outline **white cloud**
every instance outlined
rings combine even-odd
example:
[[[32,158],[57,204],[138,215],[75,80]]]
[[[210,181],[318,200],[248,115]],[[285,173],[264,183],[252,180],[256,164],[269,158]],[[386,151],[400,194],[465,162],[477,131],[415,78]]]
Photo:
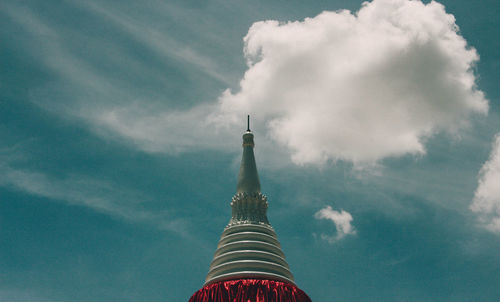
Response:
[[[321,234],[321,238],[329,242],[329,243],[333,243],[343,238],[348,235],[353,235],[357,233],[351,223],[353,220],[352,215],[348,212],[341,210],[340,212],[332,209],[331,206],[328,206],[315,213],[315,219],[326,219],[330,220],[335,224],[336,230],[336,235]]]
[[[159,101],[150,99],[146,96],[139,100],[134,97],[134,87],[133,83],[113,78],[101,72],[98,66],[76,55],[68,49],[66,41],[68,33],[59,31],[32,11],[12,5],[7,7],[6,11],[12,19],[22,26],[26,31],[40,37],[39,43],[44,50],[40,61],[53,71],[57,72],[67,83],[47,87],[50,91],[36,89],[32,101],[41,107],[65,118],[77,118],[83,120],[97,133],[108,138],[120,137],[138,148],[147,152],[164,152],[172,154],[200,149],[219,149],[228,146],[228,137],[240,135],[239,131],[227,131],[229,127],[221,127],[213,122],[212,114],[218,111],[216,103],[203,103],[185,110],[168,110],[165,105],[158,105]],[[162,57],[178,60],[225,83],[229,82],[226,76],[217,70],[216,64],[188,46],[154,29],[122,12],[109,9],[91,1],[81,5],[85,8],[106,18],[150,50]],[[103,50],[102,41],[92,41],[92,47],[99,50],[103,57],[113,55],[109,59],[116,63],[125,64],[127,70],[139,75],[165,81],[162,74],[158,74],[155,68],[138,63],[119,47],[114,47],[108,52]],[[57,90],[64,98],[48,98]],[[65,87],[71,87],[70,92],[63,92]]]
[[[444,6],[436,2],[424,4],[420,1],[398,0],[376,0],[365,3],[356,14],[349,11],[324,12],[315,17],[293,22],[262,21],[253,24],[244,39],[244,54],[249,66],[240,82],[240,91],[225,91],[216,103],[205,100],[190,108],[173,110],[146,96],[138,101],[133,95],[133,83],[111,80],[83,59],[74,56],[53,33],[49,43],[42,43],[45,48],[43,61],[75,86],[70,89],[75,104],[45,101],[34,101],[42,107],[62,115],[76,116],[86,121],[98,133],[108,137],[120,137],[147,152],[179,153],[202,148],[227,149],[229,135],[239,135],[246,115],[250,113],[259,139],[272,139],[274,148],[264,156],[279,157],[285,152],[297,164],[320,164],[330,160],[344,160],[354,162],[357,167],[374,163],[383,158],[408,154],[425,154],[425,139],[442,130],[453,135],[468,125],[471,114],[487,114],[488,104],[482,92],[476,88],[473,68],[479,57],[459,33],[453,15],[446,13]],[[93,2],[85,7],[104,16],[157,54],[177,59],[223,82],[228,82],[209,58],[131,18],[124,12],[114,12]],[[11,8],[11,14],[29,29],[35,31],[38,23],[45,24],[30,14],[20,13]],[[140,69],[149,67],[136,64],[117,48],[112,53],[134,68]],[[157,70],[144,73],[157,78]],[[26,24],[20,21],[33,18],[36,22]],[[46,27],[43,32],[55,32],[54,28]]]
[[[489,158],[480,170],[478,187],[475,193],[473,202],[470,207],[472,211],[478,213],[480,221],[486,228],[493,232],[500,233],[500,132],[495,137],[492,150]]]
[[[253,114],[266,125],[269,136],[288,149],[296,163],[321,163],[327,160],[348,160],[356,163],[373,162],[385,157],[425,153],[424,140],[439,130],[454,134],[468,123],[471,113],[487,113],[488,105],[482,92],[476,89],[473,68],[478,56],[475,49],[468,47],[466,41],[459,34],[453,15],[446,13],[444,6],[436,2],[425,4],[419,1],[395,0],[376,0],[370,3],[365,2],[360,10],[354,14],[348,11],[324,12],[313,18],[307,18],[301,22],[266,21],[254,23],[244,39],[244,51],[249,67],[240,83],[241,89],[235,93],[227,91],[220,97],[221,120],[235,120],[247,112]]]
[[[120,27],[133,37],[140,41],[150,49],[163,56],[169,56],[177,59],[194,66],[199,70],[216,79],[227,84],[231,81],[222,73],[218,69],[216,64],[210,59],[188,45],[180,42],[167,35],[166,31],[161,31],[154,28],[149,24],[145,24],[119,11],[115,8],[112,9],[104,7],[100,1],[88,1],[78,4],[94,12],[102,15]]]
[[[190,237],[186,230],[185,220],[179,218],[173,219],[171,215],[165,211],[151,210],[146,207],[148,200],[143,194],[103,181],[98,181],[84,176],[76,175],[72,175],[62,178],[57,178],[49,176],[42,172],[13,168],[4,163],[0,164],[0,186],[9,187],[34,195],[43,197],[74,205],[87,207],[101,213],[129,221],[149,224],[162,230],[168,230],[187,237]],[[0,155],[0,160],[10,159]]]
[[[227,140],[224,145],[217,137],[219,135],[227,137],[228,133],[223,134],[206,119],[208,112],[213,112],[213,106],[196,106],[190,110],[184,111],[155,112],[138,104],[96,113],[94,117],[94,122],[105,129],[110,129],[133,142],[141,149],[150,152],[160,152],[177,153],[189,151],[201,147],[211,149],[221,148],[222,145],[227,146]],[[185,134],[190,131],[190,135]]]

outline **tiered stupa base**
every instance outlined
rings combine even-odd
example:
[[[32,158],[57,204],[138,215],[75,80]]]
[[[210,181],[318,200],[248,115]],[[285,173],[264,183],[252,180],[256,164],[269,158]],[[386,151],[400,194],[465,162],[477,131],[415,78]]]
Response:
[[[294,285],[287,283],[278,281],[259,279],[240,279],[236,280],[221,281],[207,285],[198,291],[190,298],[189,302],[311,302],[310,298],[304,292]]]

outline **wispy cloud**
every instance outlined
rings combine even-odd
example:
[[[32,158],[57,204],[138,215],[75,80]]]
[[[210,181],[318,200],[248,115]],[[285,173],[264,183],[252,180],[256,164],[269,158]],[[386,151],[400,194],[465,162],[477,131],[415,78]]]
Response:
[[[82,3],[83,7],[101,15],[113,22],[120,28],[126,32],[135,39],[143,44],[160,56],[165,57],[173,57],[181,61],[186,64],[192,65],[201,71],[227,84],[231,83],[226,75],[219,71],[217,65],[208,57],[199,52],[188,45],[180,42],[170,36],[168,32],[158,30],[150,24],[146,24],[123,13],[116,9],[109,9],[99,3],[101,2],[87,1],[88,2]]]
[[[489,158],[482,167],[479,174],[479,183],[474,196],[473,202],[470,207],[472,211],[476,212],[479,216],[480,223],[489,230],[500,234],[500,132],[495,136],[491,153]]]
[[[57,302],[62,300],[60,300],[48,299],[40,296],[30,291],[24,291],[16,289],[0,289],[0,301],[9,302]]]
[[[32,101],[44,109],[57,114],[64,118],[77,119],[85,123],[98,134],[114,140],[120,140],[148,152],[161,152],[174,153],[194,151],[200,148],[217,149],[227,146],[227,137],[235,136],[235,132],[229,132],[227,126],[214,122],[214,112],[218,111],[216,102],[201,102],[188,109],[169,109],[167,96],[162,101],[146,96],[135,97],[134,86],[126,79],[121,79],[109,74],[85,57],[75,54],[67,43],[69,33],[60,31],[33,11],[23,7],[12,5],[7,7],[6,13],[33,37],[33,42],[43,49],[39,59],[47,67],[58,74],[62,83],[46,86],[32,92]],[[108,9],[94,2],[87,2],[80,6],[100,16],[155,53],[162,58],[172,57],[224,82],[224,76],[216,70],[215,63],[191,48],[169,37],[168,33],[160,32],[152,27],[117,10]],[[131,72],[149,78],[166,82],[163,75],[149,65],[137,62],[129,53],[117,45],[111,45],[113,49],[104,49],[99,40],[90,39],[90,46],[94,48],[113,64],[126,66],[127,73]],[[58,93],[58,98],[48,98],[44,96]]]
[[[210,120],[210,113],[214,111],[214,106],[208,105],[199,105],[188,110],[180,111],[154,112],[154,108],[146,108],[138,104],[115,108],[107,111],[97,112],[93,118],[93,122],[100,127],[101,134],[112,137],[113,133],[117,133],[122,137],[131,142],[138,148],[148,152],[166,152],[172,154],[196,150],[200,148],[209,149],[219,149],[223,148],[232,149],[229,138],[238,135],[240,131],[231,131],[226,127],[219,127]]]
[[[77,174],[62,176],[52,176],[42,172],[24,168],[15,167],[26,159],[17,146],[10,148],[0,148],[0,186],[9,188],[33,195],[68,204],[86,207],[113,217],[131,222],[147,224],[162,230],[167,230],[189,238],[186,220],[179,217],[175,217],[167,210],[161,211],[149,209],[148,205],[151,201],[149,197],[139,192],[119,186],[108,181]]]
[[[356,234],[356,230],[351,223],[353,220],[352,215],[344,210],[338,211],[333,210],[331,206],[328,206],[315,213],[314,217],[317,219],[326,219],[332,221],[335,225],[336,231],[336,235],[330,235],[322,233],[320,237],[330,243],[335,243],[343,238],[348,235],[352,235]]]
[[[44,66],[57,73],[66,83],[59,85],[64,86],[72,83],[73,94],[66,99],[47,100],[46,98],[39,98],[31,100],[44,108],[64,114],[70,113],[75,114],[79,109],[78,102],[82,96],[81,91],[87,91],[85,102],[88,107],[95,107],[99,105],[99,100],[95,100],[95,96],[101,96],[101,98],[109,97],[108,101],[124,98],[126,93],[123,86],[104,74],[95,66],[84,59],[71,52],[68,48],[70,47],[65,40],[65,35],[51,25],[30,9],[14,5],[6,5],[5,11],[9,17],[28,33],[30,38],[29,43],[20,45],[23,49],[36,46],[39,52],[30,52],[30,55],[34,55]],[[116,47],[113,51],[113,56],[127,56]],[[130,62],[132,67],[133,60],[123,59]],[[54,89],[56,87],[48,87]],[[52,90],[53,93],[57,92]]]

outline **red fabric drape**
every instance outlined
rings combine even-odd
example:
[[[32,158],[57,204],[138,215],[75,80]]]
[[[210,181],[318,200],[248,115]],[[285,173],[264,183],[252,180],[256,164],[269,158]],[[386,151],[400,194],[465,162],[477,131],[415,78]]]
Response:
[[[234,280],[222,281],[208,285],[199,290],[190,298],[189,302],[311,302],[310,298],[301,290],[295,286],[288,283],[270,280],[248,279],[242,279],[238,280]]]

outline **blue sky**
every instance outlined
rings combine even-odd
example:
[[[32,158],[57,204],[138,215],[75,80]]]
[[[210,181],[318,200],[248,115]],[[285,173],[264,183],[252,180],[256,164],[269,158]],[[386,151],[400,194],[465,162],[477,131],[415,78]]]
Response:
[[[0,301],[185,301],[202,285],[221,232],[229,220],[231,198],[235,191],[246,113],[251,114],[256,143],[256,157],[263,191],[269,198],[268,218],[276,230],[297,284],[315,301],[497,301],[500,294],[500,143],[499,34],[498,1],[443,1],[439,3],[377,0],[363,5],[361,1],[36,1],[0,1]]]

